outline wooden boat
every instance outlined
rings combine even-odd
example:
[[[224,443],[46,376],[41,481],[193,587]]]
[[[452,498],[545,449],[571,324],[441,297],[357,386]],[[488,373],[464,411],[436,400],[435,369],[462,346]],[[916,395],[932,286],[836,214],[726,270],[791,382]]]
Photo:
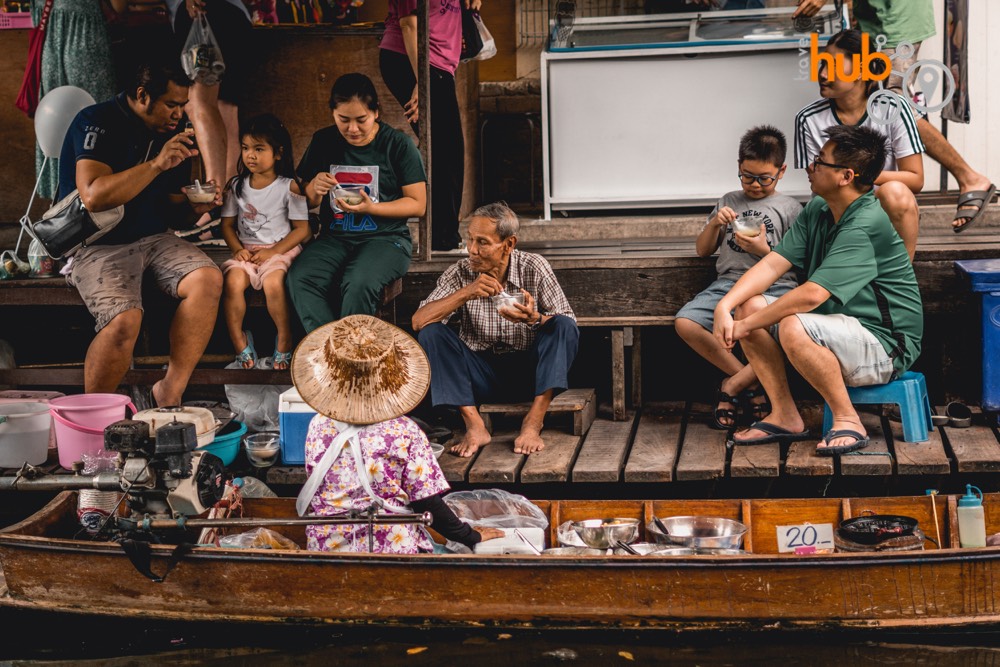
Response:
[[[0,531],[0,560],[7,590],[0,584],[0,606],[114,617],[126,616],[162,620],[313,624],[368,624],[457,626],[658,628],[675,630],[746,629],[886,629],[898,631],[967,630],[1000,623],[1000,548],[958,549],[955,496],[836,499],[597,501],[537,501],[550,518],[549,541],[564,521],[613,516],[640,519],[642,527],[654,516],[704,515],[736,519],[748,525],[743,555],[652,556],[389,555],[341,554],[197,547],[183,557],[163,583],[153,583],[134,568],[118,543],[72,539],[77,530],[75,492],[65,491],[29,519]],[[921,551],[814,554],[778,553],[777,527],[804,523],[837,525],[864,512],[914,517],[929,538],[939,534],[943,549],[928,540]],[[246,517],[294,517],[294,499],[246,499]],[[1000,494],[986,494],[987,533],[1000,530]],[[154,545],[152,570],[162,573],[174,547]],[[278,530],[303,545],[302,526]]]

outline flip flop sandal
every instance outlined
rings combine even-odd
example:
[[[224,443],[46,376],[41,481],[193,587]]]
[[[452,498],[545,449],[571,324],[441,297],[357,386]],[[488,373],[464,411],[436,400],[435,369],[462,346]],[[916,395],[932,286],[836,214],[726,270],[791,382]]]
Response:
[[[971,426],[973,414],[970,408],[961,402],[953,401],[947,405],[945,413],[948,418],[947,425],[956,428],[967,428]]]
[[[988,190],[977,190],[964,193],[959,196],[957,206],[955,217],[956,220],[967,220],[963,224],[957,227],[953,227],[953,232],[958,233],[963,232],[974,224],[981,216],[991,201],[996,191],[996,184],[991,184]],[[976,206],[975,210],[961,209],[960,207],[969,205]]]
[[[252,369],[256,366],[258,359],[254,346],[252,334],[248,331],[244,331],[247,343],[243,350],[237,355],[235,360],[245,369]]]
[[[792,432],[779,426],[763,421],[757,421],[749,426],[747,430],[759,430],[769,434],[762,437],[743,440],[738,440],[733,437],[730,441],[733,445],[740,446],[746,446],[763,445],[775,443],[789,443],[809,439],[810,435],[808,430],[800,432]]]
[[[276,370],[285,370],[289,367],[292,357],[292,352],[279,352],[277,346],[277,340],[276,338],[272,361],[272,367]],[[284,364],[284,368],[279,368],[278,364]]]
[[[747,389],[740,393],[739,399],[744,405],[749,407],[749,411],[753,421],[760,421],[767,417],[772,410],[772,406],[763,387],[756,389]],[[765,397],[763,402],[756,403],[752,400],[758,397]]]
[[[716,430],[728,430],[732,428],[736,425],[738,398],[730,395],[721,390],[721,388],[717,391],[716,398],[717,403],[728,403],[733,406],[731,409],[723,408],[716,408],[713,413],[713,423],[709,425]],[[725,424],[720,420],[725,419],[730,420],[730,424]]]
[[[831,430],[822,438],[827,446],[823,447],[817,447],[816,454],[822,456],[830,456],[848,453],[865,448],[869,443],[869,438],[856,431],[848,429]],[[848,437],[854,438],[854,441],[846,445],[833,447],[828,444],[833,440]]]

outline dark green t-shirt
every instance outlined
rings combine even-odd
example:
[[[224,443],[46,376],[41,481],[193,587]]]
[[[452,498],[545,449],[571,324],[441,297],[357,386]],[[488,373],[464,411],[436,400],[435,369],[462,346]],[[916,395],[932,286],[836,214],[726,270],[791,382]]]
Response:
[[[834,223],[829,207],[822,198],[816,197],[808,203],[793,225],[773,250],[805,271],[808,280],[828,289],[832,297],[811,312],[821,314],[843,314],[857,318],[866,329],[876,336],[893,360],[894,367],[899,374],[908,369],[919,355],[923,330],[922,303],[913,267],[904,245],[872,192],[868,192],[849,205],[838,223]]]
[[[374,202],[389,202],[401,198],[403,186],[427,181],[419,151],[407,135],[383,123],[379,123],[379,129],[372,143],[361,147],[351,146],[333,125],[315,133],[297,169],[297,174],[306,182],[311,181],[320,172],[331,172],[340,184],[363,184]],[[348,235],[354,238],[387,234],[400,234],[409,237],[405,218],[392,218],[339,211],[335,206],[332,193],[323,199],[320,208],[320,234]]]

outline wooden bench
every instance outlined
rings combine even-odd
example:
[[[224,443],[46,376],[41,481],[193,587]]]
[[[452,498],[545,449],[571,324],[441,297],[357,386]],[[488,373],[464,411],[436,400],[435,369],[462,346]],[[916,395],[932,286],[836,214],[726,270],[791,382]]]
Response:
[[[592,389],[568,389],[557,396],[553,399],[547,411],[547,415],[553,415],[569,413],[573,418],[573,434],[579,436],[585,435],[590,428],[596,416],[596,392]],[[493,433],[492,415],[523,416],[529,412],[532,403],[493,403],[483,404],[478,408],[488,432]]]
[[[660,326],[673,326],[676,318],[672,315],[655,316],[641,315],[640,316],[598,317],[577,317],[578,327],[608,327],[611,331],[612,417],[619,422],[626,419],[625,347],[631,347],[631,407],[636,408],[642,406],[642,364],[641,331],[643,327]]]
[[[77,290],[67,284],[63,278],[0,281],[0,304],[7,306],[85,306]],[[191,377],[189,386],[207,385],[216,386],[227,384],[292,385],[290,370],[230,369],[205,367],[209,364],[219,364],[219,355],[205,354]],[[39,367],[0,369],[0,385],[45,386],[84,386],[84,370],[81,363],[79,368],[53,368]],[[378,316],[395,324],[397,299],[403,292],[403,278],[398,278],[383,288]],[[150,386],[163,377],[165,371],[160,368],[132,368],[126,374],[121,384]],[[248,307],[266,307],[263,292],[252,289],[247,300]],[[225,259],[219,252],[208,253],[219,263]],[[231,357],[222,354],[223,360],[230,361]],[[166,363],[162,358],[157,365]],[[217,327],[223,322],[220,317]]]

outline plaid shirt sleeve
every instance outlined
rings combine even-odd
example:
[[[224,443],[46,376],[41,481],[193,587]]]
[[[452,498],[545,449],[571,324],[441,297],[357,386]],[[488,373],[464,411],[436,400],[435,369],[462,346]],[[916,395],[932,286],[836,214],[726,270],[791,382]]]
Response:
[[[434,290],[420,303],[419,307],[422,307],[429,303],[439,300],[448,296],[460,289],[464,286],[460,270],[460,264],[456,263],[444,271],[438,279]],[[446,324],[455,313],[453,312],[441,321]]]
[[[536,306],[539,312],[545,315],[564,315],[576,321],[575,315],[569,302],[557,280],[548,262],[543,257],[535,255],[532,259],[538,274],[538,282],[536,302]]]

